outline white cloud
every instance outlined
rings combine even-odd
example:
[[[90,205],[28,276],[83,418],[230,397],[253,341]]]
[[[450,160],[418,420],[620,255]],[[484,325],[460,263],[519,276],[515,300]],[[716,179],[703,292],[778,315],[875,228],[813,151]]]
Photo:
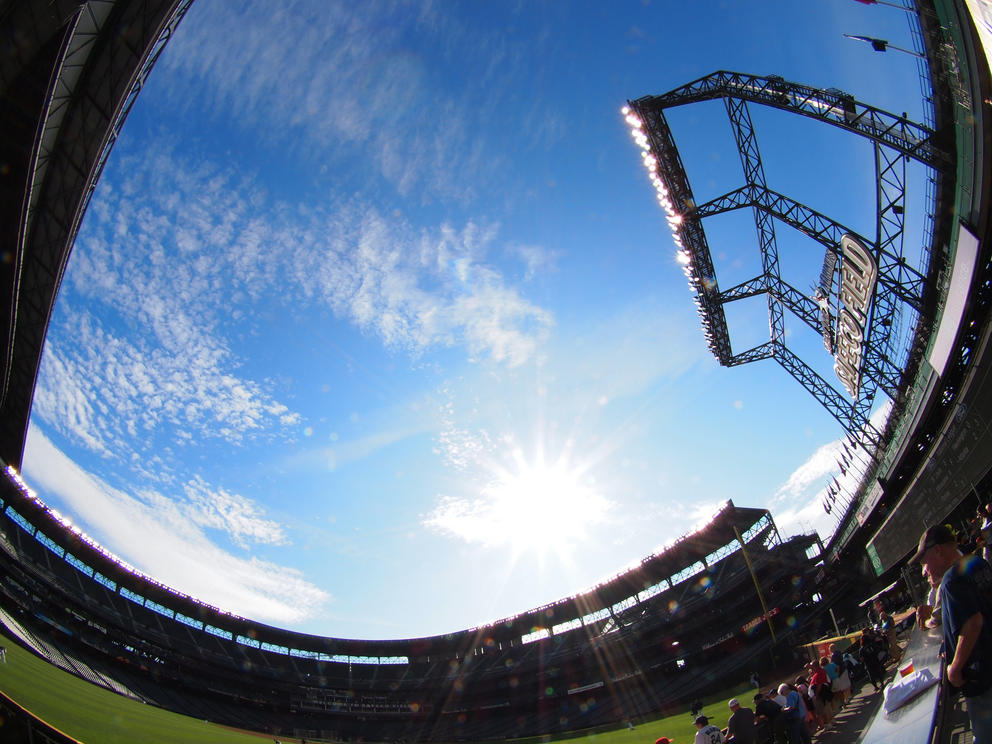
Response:
[[[474,431],[470,429],[458,427],[451,418],[445,419],[436,439],[435,453],[439,454],[447,465],[458,470],[465,470],[473,466],[486,457],[490,451],[491,443],[488,433],[484,430]]]
[[[354,3],[326,1],[315,4],[295,2],[274,7],[263,3],[233,5],[202,0],[194,5],[167,48],[156,72],[156,83],[169,85],[171,98],[182,103],[190,99],[189,89],[199,91],[195,98],[219,119],[235,121],[256,137],[263,131],[270,145],[286,148],[298,159],[325,162],[334,169],[342,148],[363,153],[375,171],[401,195],[415,195],[428,202],[439,198],[465,202],[477,193],[478,173],[495,171],[502,159],[499,152],[484,154],[476,138],[474,123],[497,105],[494,87],[476,72],[477,92],[468,100],[437,84],[439,75],[402,35],[412,27],[444,58],[458,54],[452,39],[470,29],[475,49],[501,35],[487,28],[454,28],[451,18],[438,19],[432,4],[404,7],[376,2]],[[382,18],[411,14],[417,16],[384,24]],[[224,36],[224,44],[216,44],[219,32]]]
[[[135,498],[109,486],[71,461],[35,426],[30,427],[27,443],[25,476],[34,486],[57,495],[75,516],[75,521],[105,544],[113,545],[116,553],[128,563],[172,588],[203,599],[230,612],[278,624],[298,623],[316,615],[331,597],[308,581],[299,571],[253,557],[241,558],[222,549],[207,537],[202,527],[223,529],[236,540],[266,542],[283,539],[281,527],[262,517],[259,509],[245,499],[221,492],[216,499],[202,480],[190,484],[192,500],[185,504],[150,490]]]
[[[842,500],[838,498],[838,510],[827,515],[823,503],[831,478],[839,474],[837,457],[842,445],[842,440],[835,440],[818,448],[797,468],[777,491],[769,503],[778,528],[783,535],[804,534],[812,530],[817,532],[823,540],[828,540],[836,529],[838,517],[843,508]],[[856,482],[853,469],[850,478],[845,479],[844,487],[853,489]]]
[[[460,230],[446,224],[417,235],[401,221],[383,219],[374,207],[356,202],[326,209],[272,202],[241,175],[204,160],[193,161],[151,144],[138,156],[125,157],[102,181],[81,240],[74,252],[42,365],[36,411],[45,422],[97,453],[155,452],[165,442],[180,444],[214,436],[238,445],[251,437],[285,436],[303,417],[275,398],[269,382],[249,378],[231,340],[254,333],[252,323],[259,304],[274,301],[293,313],[326,307],[388,346],[417,356],[432,348],[463,345],[470,355],[513,366],[530,359],[551,331],[552,314],[525,299],[486,258],[496,244],[498,227],[469,221]],[[140,188],[148,189],[141,203],[130,198]]]
[[[36,389],[33,402],[33,413],[48,421],[58,422],[62,431],[73,436],[90,450],[100,454],[109,454],[108,444],[99,429],[98,413],[94,408],[96,381],[85,373],[85,365],[78,360],[61,354],[55,343],[48,343],[45,349],[39,383]],[[133,434],[132,424],[128,423],[124,425]]]
[[[297,274],[306,295],[323,301],[364,330],[374,333],[387,345],[419,354],[432,347],[463,344],[472,355],[482,355],[513,366],[528,360],[553,326],[552,313],[529,302],[514,288],[508,286],[501,272],[484,260],[497,235],[495,229],[469,222],[459,231],[446,224],[414,241],[404,228],[382,218],[373,207],[365,205],[359,217],[350,209],[331,216],[314,233],[326,236],[331,252],[309,245],[288,246],[301,269]]]
[[[154,339],[120,336],[87,311],[61,311],[49,335],[39,377],[34,413],[64,434],[97,453],[125,455],[132,451],[152,450],[176,436],[221,437],[230,442],[239,442],[251,433],[298,420],[298,416],[267,395],[258,383],[240,378],[225,369],[231,365],[227,351],[198,333],[189,332],[184,353],[177,352],[168,341],[155,346]]]
[[[275,522],[264,518],[262,509],[252,500],[225,490],[213,488],[198,476],[184,484],[184,491],[188,501],[184,506],[185,515],[195,524],[224,532],[240,547],[247,548],[250,542],[266,544],[285,544],[287,540],[282,527]]]
[[[549,329],[553,322],[552,314],[533,305],[522,298],[517,292],[502,285],[500,279],[490,270],[481,270],[482,278],[470,294],[456,298],[451,308],[452,322],[464,328],[464,337],[470,352],[474,354],[487,353],[497,362],[505,362],[513,367],[525,362],[535,354],[541,341],[547,337]]]
[[[818,448],[797,468],[777,491],[770,501],[778,527],[784,534],[804,533],[814,529],[825,542],[832,536],[838,525],[838,519],[846,508],[850,498],[855,494],[870,463],[864,448],[854,448],[848,443],[845,452],[845,440],[841,437]],[[876,430],[881,431],[891,410],[891,404],[887,402],[873,413],[870,420]],[[840,491],[829,515],[823,505],[830,484],[836,476]],[[839,462],[845,459],[849,462],[843,473],[840,469]]]
[[[558,252],[548,251],[543,246],[527,245],[514,245],[509,248],[510,252],[517,255],[524,264],[525,269],[524,280],[528,281],[538,274],[554,271],[560,255]]]
[[[820,481],[826,476],[838,472],[837,456],[840,449],[842,440],[835,440],[820,447],[810,455],[808,459],[794,471],[786,482],[776,492],[771,503],[782,503],[790,499],[804,496],[811,485]]]

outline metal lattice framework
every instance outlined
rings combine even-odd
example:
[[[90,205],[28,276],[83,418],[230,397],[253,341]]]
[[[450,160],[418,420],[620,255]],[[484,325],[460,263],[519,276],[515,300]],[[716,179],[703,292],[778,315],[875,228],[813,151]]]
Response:
[[[907,320],[916,327],[918,339],[928,318],[923,296],[934,273],[929,246],[913,259],[903,249],[907,159],[913,159],[940,173],[949,170],[953,159],[930,128],[863,103],[840,91],[820,89],[771,77],[719,71],[659,96],[648,96],[629,103],[625,110],[669,223],[697,305],[709,348],[723,366],[732,366],[773,358],[812,394],[851,435],[878,445],[880,436],[868,420],[878,390],[896,401],[903,386],[904,365],[894,330]],[[873,144],[877,206],[875,235],[866,236],[768,187],[748,104],[756,103],[822,121],[870,140]],[[788,283],[781,275],[775,229],[778,221],[820,243],[833,258],[827,272],[829,289],[839,284],[845,270],[841,238],[854,239],[868,250],[877,267],[877,281],[864,324],[858,384],[852,395],[846,395],[789,349],[785,342],[785,310],[818,333],[826,333],[823,304]],[[719,98],[724,100],[742,163],[745,185],[699,205],[694,196],[664,111],[669,108]],[[702,222],[704,218],[748,207],[753,212],[763,273],[726,290],[720,290]],[[724,310],[725,304],[760,295],[767,297],[770,340],[746,351],[733,352]]]
[[[193,0],[54,0],[42,3],[0,0],[0,139],[0,161],[5,165],[0,184],[0,294],[0,457],[8,463],[20,464],[37,373],[50,315],[71,248],[93,189],[124,121],[157,58]]]

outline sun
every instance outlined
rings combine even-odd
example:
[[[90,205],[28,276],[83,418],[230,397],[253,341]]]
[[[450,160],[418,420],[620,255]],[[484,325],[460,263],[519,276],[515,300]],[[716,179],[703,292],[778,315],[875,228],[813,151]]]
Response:
[[[491,529],[498,530],[497,537],[519,554],[523,552],[552,553],[565,557],[587,537],[589,528],[603,521],[611,503],[597,491],[585,468],[573,465],[565,455],[548,464],[539,454],[529,462],[518,449],[514,454],[512,467],[495,471],[493,480],[482,490],[482,500]]]
[[[573,557],[595,537],[594,530],[607,523],[614,505],[603,493],[594,476],[596,458],[575,458],[573,446],[565,446],[559,456],[550,460],[545,457],[546,447],[538,445],[531,457],[526,456],[522,448],[507,440],[510,445],[500,457],[481,462],[475,478],[465,482],[463,494],[441,495],[435,508],[424,518],[424,524],[432,529],[472,544],[510,551],[511,565],[526,557],[539,559],[541,566],[547,558],[555,557],[564,565],[574,564]]]

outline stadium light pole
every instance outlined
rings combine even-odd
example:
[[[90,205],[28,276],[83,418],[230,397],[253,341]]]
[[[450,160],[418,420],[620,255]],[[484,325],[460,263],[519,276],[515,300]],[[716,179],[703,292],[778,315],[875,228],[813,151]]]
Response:
[[[734,525],[733,530],[738,541],[747,566],[755,586],[761,607],[770,632],[773,644],[777,644],[777,641],[772,623],[772,619],[769,615],[768,609],[751,561],[746,549],[744,542],[736,525]]]

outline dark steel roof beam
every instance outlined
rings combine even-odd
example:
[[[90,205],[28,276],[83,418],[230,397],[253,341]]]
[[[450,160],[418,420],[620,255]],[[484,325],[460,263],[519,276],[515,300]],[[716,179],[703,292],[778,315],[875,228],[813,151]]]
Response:
[[[948,168],[953,167],[953,158],[935,143],[935,132],[925,126],[858,101],[841,91],[826,90],[786,81],[778,76],[761,76],[725,71],[718,71],[661,95],[641,98],[635,102],[646,108],[664,109],[700,101],[730,97],[739,98],[817,119],[887,145],[910,157],[933,167]]]

